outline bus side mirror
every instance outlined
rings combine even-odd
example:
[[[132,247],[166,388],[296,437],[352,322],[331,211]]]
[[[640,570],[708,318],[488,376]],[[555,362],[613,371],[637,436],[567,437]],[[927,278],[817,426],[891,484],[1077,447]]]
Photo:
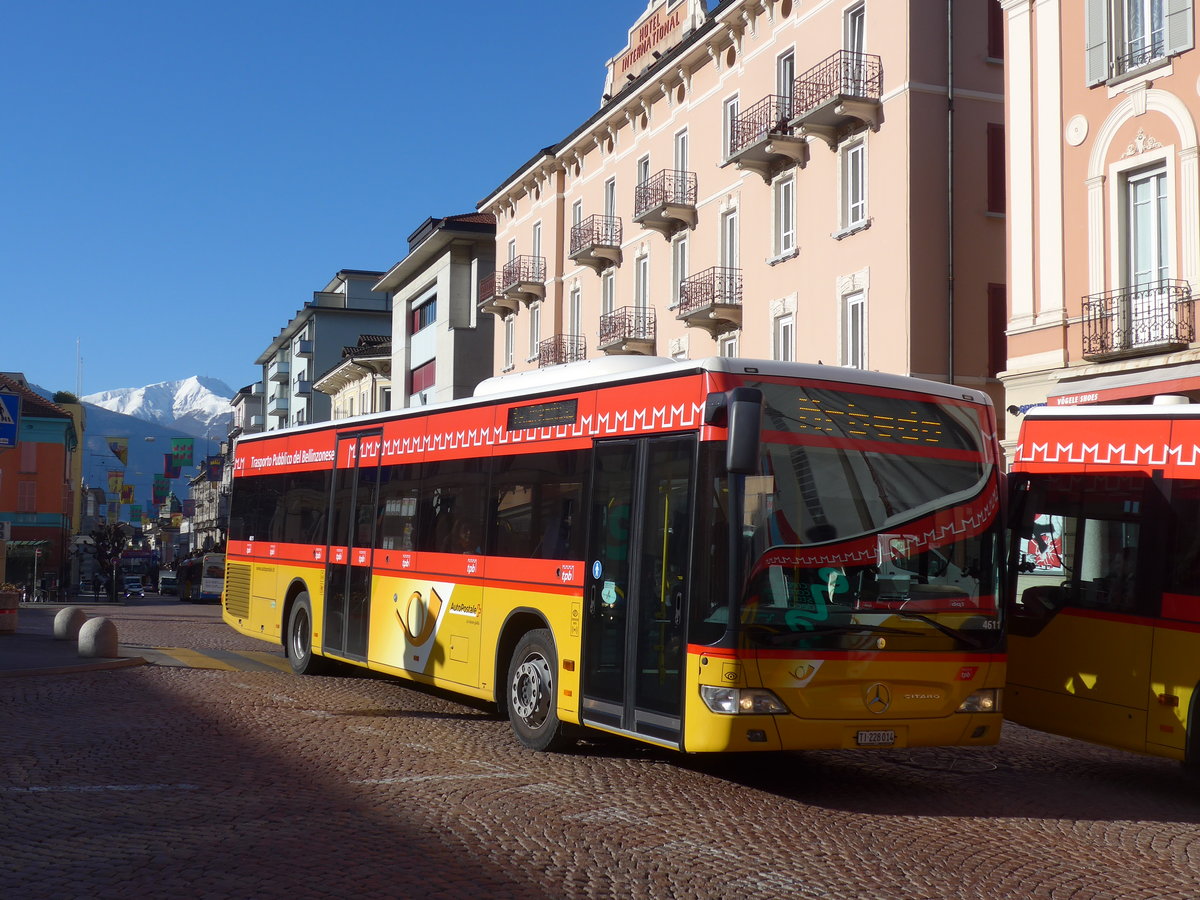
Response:
[[[726,452],[726,469],[731,474],[749,475],[757,472],[758,464],[762,405],[762,391],[752,388],[738,387],[725,393],[710,393],[706,399],[704,417],[705,424],[727,427]]]

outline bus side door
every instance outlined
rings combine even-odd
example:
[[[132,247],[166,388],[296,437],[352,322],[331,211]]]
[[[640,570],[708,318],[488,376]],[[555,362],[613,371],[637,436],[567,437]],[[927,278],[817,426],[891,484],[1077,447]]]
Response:
[[[339,436],[332,487],[330,503],[330,527],[327,552],[323,650],[364,662],[367,656],[375,514],[378,489],[380,432],[350,436]],[[348,466],[339,466],[347,457],[353,462]]]
[[[681,710],[686,646],[684,612],[687,603],[696,444],[694,435],[597,442],[594,454],[585,593],[582,718],[584,722],[677,744],[681,735]]]

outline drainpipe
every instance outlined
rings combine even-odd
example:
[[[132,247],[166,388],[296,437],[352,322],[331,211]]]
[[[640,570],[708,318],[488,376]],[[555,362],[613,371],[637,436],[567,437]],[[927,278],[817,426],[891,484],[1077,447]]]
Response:
[[[953,84],[953,0],[947,0],[946,6],[947,28],[947,248],[948,364],[948,384],[955,384],[955,351],[954,347],[955,327],[954,200],[954,109]]]

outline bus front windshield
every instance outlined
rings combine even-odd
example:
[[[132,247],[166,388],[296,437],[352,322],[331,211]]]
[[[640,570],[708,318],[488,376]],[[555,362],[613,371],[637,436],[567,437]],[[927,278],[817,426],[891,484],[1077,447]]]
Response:
[[[875,396],[806,387],[763,384],[763,439],[760,474],[746,477],[743,535],[747,561],[747,585],[738,614],[746,640],[758,647],[924,651],[995,649],[1001,637],[1001,605],[997,601],[1000,554],[997,474],[974,406],[899,396]]]

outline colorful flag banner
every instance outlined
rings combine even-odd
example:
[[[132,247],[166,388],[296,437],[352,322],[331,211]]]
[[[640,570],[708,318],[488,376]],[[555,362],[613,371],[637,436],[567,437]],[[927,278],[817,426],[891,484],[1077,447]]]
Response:
[[[128,438],[122,437],[105,437],[107,445],[111,451],[120,461],[124,465],[128,465]]]
[[[160,506],[165,503],[169,490],[169,481],[164,475],[155,475],[152,487],[152,503],[156,506]]]
[[[179,465],[175,462],[175,457],[171,452],[164,454],[164,477],[168,479],[175,479],[180,477],[181,469]]]
[[[205,466],[207,481],[212,482],[221,482],[223,473],[223,458],[220,456],[212,456],[205,459]]]
[[[182,500],[182,514],[188,518],[194,517],[196,509],[196,499],[188,499]]]
[[[123,484],[121,490],[121,496],[120,503],[128,505],[135,503],[135,486],[130,484]]]
[[[124,482],[124,473],[119,470],[108,470],[108,493],[120,495]]]
[[[178,468],[193,465],[194,438],[172,438],[172,448],[173,464]]]
[[[107,519],[109,524],[117,524],[119,520],[119,512],[120,508],[119,504],[109,503],[107,509]]]
[[[130,522],[141,522],[144,524],[145,519],[143,515],[143,507],[139,504],[133,504],[130,509]]]
[[[181,528],[183,519],[183,513],[171,513],[171,527],[177,530]]]

